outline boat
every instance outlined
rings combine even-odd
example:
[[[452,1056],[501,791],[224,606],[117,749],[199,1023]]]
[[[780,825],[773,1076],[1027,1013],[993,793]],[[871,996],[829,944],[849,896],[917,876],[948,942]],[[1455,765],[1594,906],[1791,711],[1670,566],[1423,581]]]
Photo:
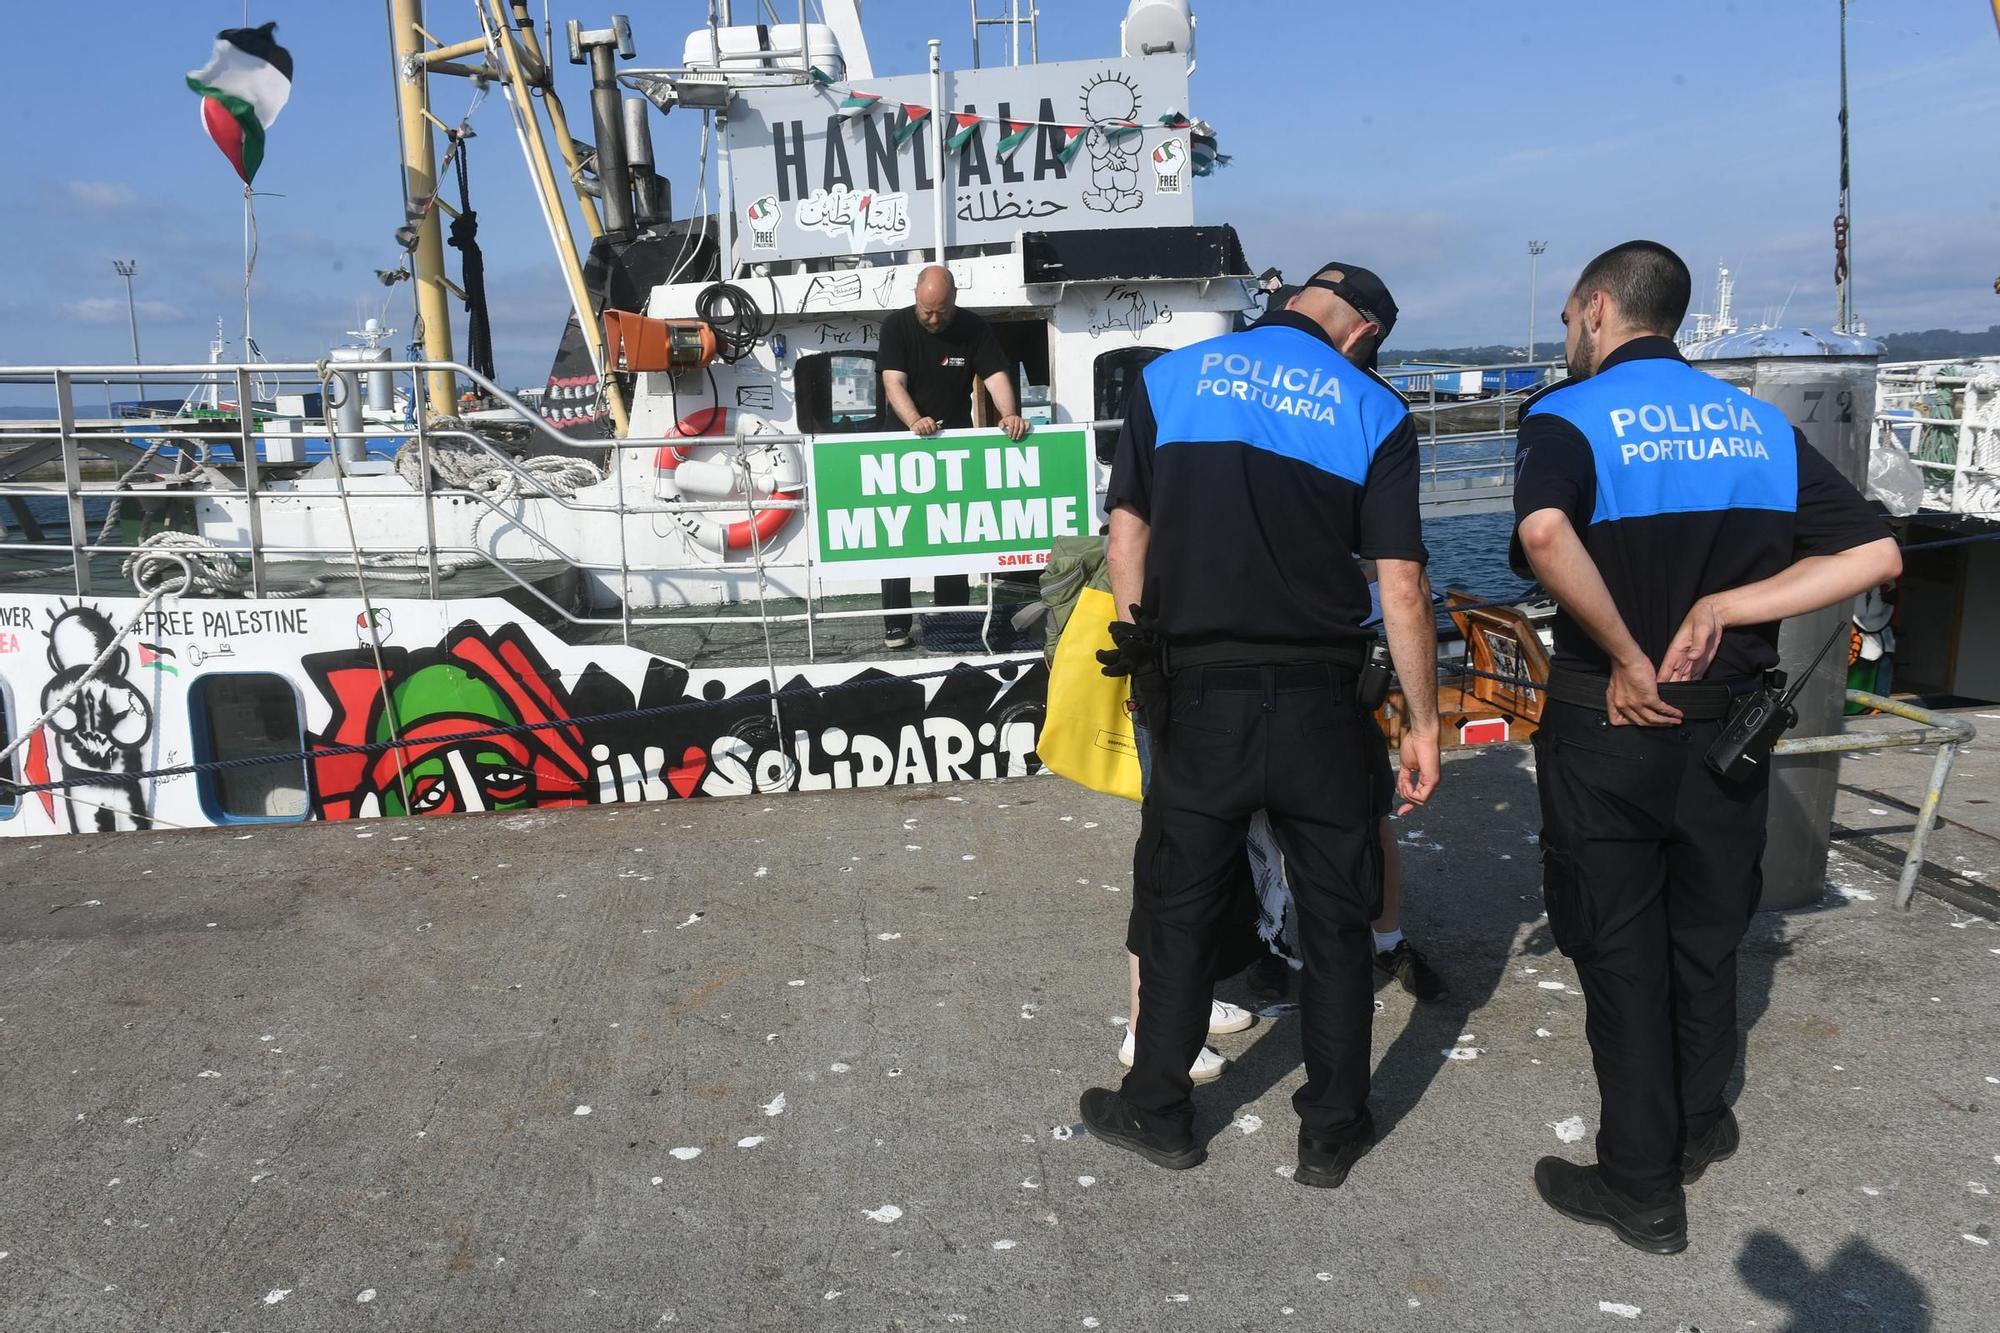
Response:
[[[725,2],[683,40],[677,65],[638,66],[632,25],[565,29],[571,60],[591,65],[593,146],[574,140],[525,0],[484,0],[476,37],[442,44],[419,28],[415,4],[391,0],[409,210],[408,265],[422,354],[399,361],[379,323],[318,362],[127,366],[6,368],[4,383],[48,386],[55,419],[0,430],[0,491],[17,520],[0,551],[0,832],[8,836],[555,807],[1032,775],[1047,682],[1035,580],[1053,538],[1100,531],[1108,461],[1126,388],[1153,356],[1241,327],[1263,301],[1233,228],[1194,222],[1193,191],[1222,162],[1214,129],[1189,113],[1194,21],[1185,0],[1134,0],[1106,59],[1038,63],[1036,14],[974,24],[1012,26],[1013,60],[959,69],[877,75],[855,3],[825,3],[795,26],[733,23]],[[498,88],[535,181],[573,304],[547,380],[529,403],[455,355],[436,184],[468,136],[431,130],[430,80],[459,75]],[[878,328],[934,262],[951,268],[963,303],[993,322],[1036,428],[1018,444],[984,424],[926,441],[883,425],[873,351]],[[153,424],[78,419],[78,403],[138,375],[147,386],[188,385],[193,446]],[[884,648],[880,581],[964,573],[982,579],[973,601],[925,608],[913,652]],[[1518,739],[1533,725],[1534,696],[1470,677],[1454,697],[1454,742]],[[675,217],[648,130],[660,113],[702,118],[696,209]],[[1535,628],[1503,607],[1451,613],[1490,676],[1535,662]],[[592,237],[582,246],[565,221],[575,206]]]

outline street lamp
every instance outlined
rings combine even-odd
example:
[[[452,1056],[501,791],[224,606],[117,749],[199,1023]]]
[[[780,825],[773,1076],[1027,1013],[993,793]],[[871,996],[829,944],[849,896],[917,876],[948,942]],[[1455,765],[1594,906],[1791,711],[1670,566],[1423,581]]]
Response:
[[[128,318],[130,326],[133,356],[135,364],[142,363],[136,314],[136,306],[134,298],[133,279],[136,272],[136,260],[113,259],[115,271],[125,280],[128,302]]]
[[[1525,361],[1530,362],[1534,361],[1536,324],[1536,292],[1538,260],[1547,248],[1547,241],[1529,240],[1527,246],[1531,261],[1530,306],[1527,347]]]

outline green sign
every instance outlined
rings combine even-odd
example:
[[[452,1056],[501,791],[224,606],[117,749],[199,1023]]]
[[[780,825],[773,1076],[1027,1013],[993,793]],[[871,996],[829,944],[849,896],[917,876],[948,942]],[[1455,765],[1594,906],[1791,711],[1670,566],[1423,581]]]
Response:
[[[883,438],[819,437],[811,447],[811,501],[816,564],[886,577],[1042,568],[1054,537],[1087,534],[1093,519],[1088,432],[1074,427],[1042,427],[1015,443],[996,430],[952,431],[928,438],[900,435]]]

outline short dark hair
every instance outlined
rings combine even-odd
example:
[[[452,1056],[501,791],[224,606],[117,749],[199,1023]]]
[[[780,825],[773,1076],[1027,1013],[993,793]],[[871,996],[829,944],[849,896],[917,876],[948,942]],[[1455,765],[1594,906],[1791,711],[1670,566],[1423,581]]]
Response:
[[[1574,287],[1575,294],[1586,298],[1595,291],[1605,291],[1630,323],[1657,334],[1672,336],[1679,328],[1690,304],[1692,285],[1690,270],[1677,254],[1658,242],[1634,239],[1600,254],[1587,265]]]

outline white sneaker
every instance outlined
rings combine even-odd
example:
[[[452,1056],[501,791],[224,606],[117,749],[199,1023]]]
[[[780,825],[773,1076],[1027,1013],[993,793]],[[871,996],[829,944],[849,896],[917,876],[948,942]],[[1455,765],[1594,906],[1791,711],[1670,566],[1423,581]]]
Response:
[[[1257,1017],[1253,1012],[1230,1003],[1213,999],[1208,1029],[1210,1036],[1226,1035],[1244,1031],[1254,1025]]]
[[[1196,1082],[1208,1082],[1220,1077],[1229,1063],[1227,1059],[1211,1048],[1204,1046],[1190,1068],[1190,1078]],[[1135,1034],[1128,1030],[1118,1053],[1119,1062],[1128,1068],[1133,1066],[1135,1059]]]

